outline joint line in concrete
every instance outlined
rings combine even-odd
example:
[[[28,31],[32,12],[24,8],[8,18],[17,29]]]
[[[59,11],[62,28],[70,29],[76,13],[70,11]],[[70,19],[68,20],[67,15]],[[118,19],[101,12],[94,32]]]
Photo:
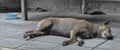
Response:
[[[93,50],[103,44],[109,40],[106,40],[102,42],[91,49],[92,50]]]

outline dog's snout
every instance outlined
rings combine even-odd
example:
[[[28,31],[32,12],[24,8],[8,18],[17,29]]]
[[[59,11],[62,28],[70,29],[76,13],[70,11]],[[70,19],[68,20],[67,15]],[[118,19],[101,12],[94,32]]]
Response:
[[[113,40],[113,36],[110,36],[106,38],[109,40]]]

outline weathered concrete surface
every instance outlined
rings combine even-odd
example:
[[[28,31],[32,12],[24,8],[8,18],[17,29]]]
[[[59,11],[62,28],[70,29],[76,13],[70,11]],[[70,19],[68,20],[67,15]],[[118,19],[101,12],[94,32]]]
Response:
[[[62,47],[64,46],[61,46],[57,47],[51,50],[90,50],[92,48],[88,47],[84,47],[74,46],[68,46]]]
[[[19,46],[24,44],[28,42],[27,41],[16,39],[3,39],[1,40],[0,41],[0,47],[4,47],[13,48],[19,47]]]
[[[120,48],[119,49],[120,43],[120,42],[114,41],[109,41],[105,43],[98,47],[101,48],[105,48],[115,50],[119,50]]]
[[[46,36],[37,37],[27,41],[25,41],[24,37],[23,39],[24,32],[30,29],[32,29],[36,28],[37,23],[42,19],[41,15],[40,17],[36,16],[36,14],[29,13],[29,17],[30,19],[29,21],[25,21],[20,19],[12,20],[5,20],[5,17],[4,19],[3,14],[0,14],[0,47],[1,47],[0,49],[3,50],[1,49],[6,48],[10,50],[15,50],[13,49],[20,50],[92,50],[90,49],[97,50],[109,50],[120,49],[120,47],[117,46],[120,46],[119,44],[120,38],[120,34],[118,33],[120,33],[119,29],[120,31],[120,26],[116,26],[119,25],[120,22],[113,22],[110,24],[112,31],[112,32],[114,36],[114,40],[109,40],[102,44],[101,43],[105,41],[105,40],[101,38],[89,39],[85,39],[85,44],[81,47],[77,46],[77,42],[74,44],[69,45],[64,47],[61,45],[64,40],[69,39],[64,37],[54,36],[50,35]],[[93,22],[100,24],[104,22],[102,21],[100,22],[92,20],[92,22]],[[44,16],[43,18],[45,18]],[[99,45],[101,46],[98,46]],[[114,48],[111,48],[112,47]],[[96,49],[93,49],[94,48]]]
[[[50,43],[40,42],[38,42],[32,41],[28,43],[23,45],[23,46],[17,48],[20,49],[36,49],[45,50],[49,50],[59,45],[59,44]]]
[[[17,49],[8,48],[0,47],[0,50],[15,50]]]

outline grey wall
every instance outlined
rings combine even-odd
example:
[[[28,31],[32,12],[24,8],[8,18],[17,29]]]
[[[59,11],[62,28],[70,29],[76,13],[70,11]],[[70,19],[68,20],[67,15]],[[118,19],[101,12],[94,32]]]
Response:
[[[39,7],[50,10],[59,11],[71,12],[75,12],[80,13],[81,11],[81,0],[28,0],[28,8],[31,8],[36,9],[34,8]],[[88,6],[85,8],[89,9],[94,10],[99,10],[104,12],[108,14],[120,14],[120,1],[93,1],[95,2],[92,1],[90,2],[86,2],[89,3],[85,6]]]
[[[70,12],[81,13],[81,0],[27,0],[28,2],[27,1],[28,8],[35,9],[37,7],[39,7],[53,11],[59,11]],[[91,1],[87,2],[87,6],[86,4],[87,7],[85,8],[92,10],[100,10],[108,14],[120,14],[120,1],[96,1],[92,2],[94,1]],[[5,6],[9,8],[15,8],[20,7],[20,0],[0,0],[0,6]]]
[[[0,7],[4,7],[11,8],[19,8],[20,6],[20,0],[0,0]]]
[[[81,0],[27,0],[28,2],[28,8],[34,8],[39,7],[50,10],[56,11],[60,11],[71,12],[75,12],[80,13],[81,12],[80,8],[81,10]]]
[[[101,2],[97,1],[93,1],[95,2],[86,2],[88,3],[86,8],[92,10],[99,10],[109,14],[120,14],[120,1],[99,1]]]

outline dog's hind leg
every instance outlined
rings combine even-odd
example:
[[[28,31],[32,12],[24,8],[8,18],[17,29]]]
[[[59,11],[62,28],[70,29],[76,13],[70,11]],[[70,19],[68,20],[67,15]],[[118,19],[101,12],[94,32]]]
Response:
[[[49,34],[42,30],[48,30],[51,25],[52,27],[52,23],[51,20],[42,20],[42,22],[41,20],[37,26],[37,29],[26,31],[28,32],[25,32],[24,38],[30,37],[31,38],[38,36],[44,35],[47,34]]]
[[[77,31],[72,30],[70,33],[70,39],[65,41],[64,41],[62,45],[64,46],[68,45],[72,43],[76,37],[76,35]]]
[[[50,20],[43,20],[39,22],[37,26],[37,30],[40,31],[46,30],[50,29],[50,28],[52,25],[52,21]]]
[[[52,21],[50,20],[43,20],[39,22],[37,26],[37,29],[33,30],[28,30],[30,31],[25,32],[24,38],[30,37],[31,38],[38,36],[49,34],[44,31],[47,30],[48,31],[52,25]]]
[[[82,46],[84,43],[83,39],[79,36],[77,36],[78,46]]]

